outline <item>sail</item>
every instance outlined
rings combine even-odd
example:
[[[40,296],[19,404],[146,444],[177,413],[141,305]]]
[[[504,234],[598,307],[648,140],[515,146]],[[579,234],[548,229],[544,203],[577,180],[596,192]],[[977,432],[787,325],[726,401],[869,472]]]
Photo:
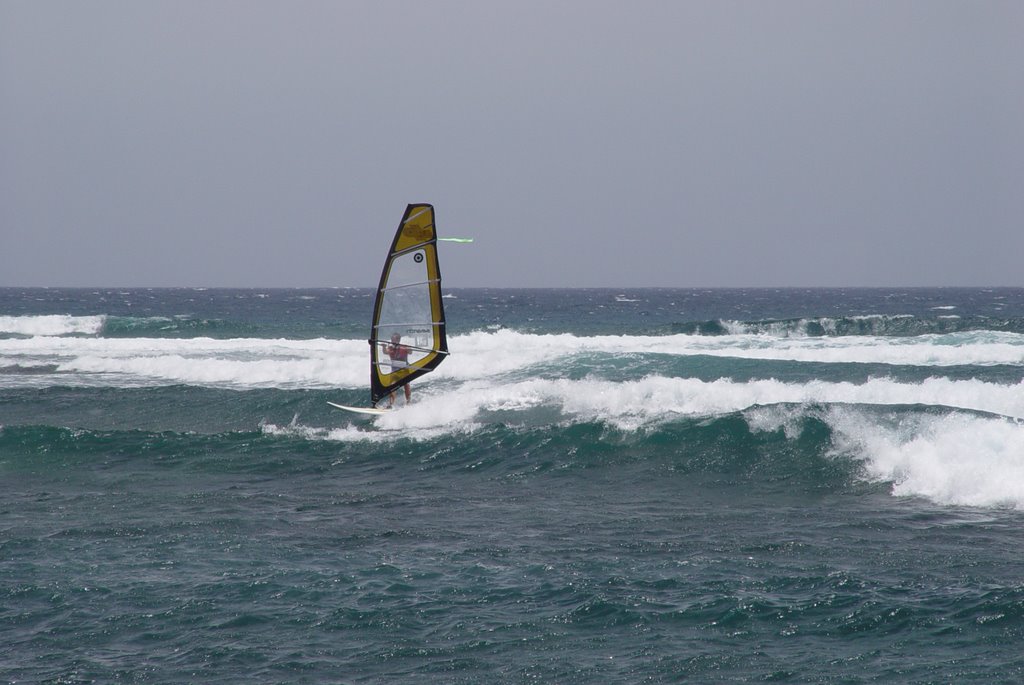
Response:
[[[376,297],[370,337],[371,355],[371,400],[374,405],[382,398],[416,378],[434,369],[448,354],[438,258],[433,206],[428,204],[410,204],[407,208],[385,261]],[[393,339],[403,348],[396,354],[391,346]]]

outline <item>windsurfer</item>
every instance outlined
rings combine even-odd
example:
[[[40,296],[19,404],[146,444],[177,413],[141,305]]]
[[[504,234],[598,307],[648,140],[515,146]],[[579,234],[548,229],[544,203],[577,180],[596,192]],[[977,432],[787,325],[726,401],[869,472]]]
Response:
[[[391,360],[391,371],[393,372],[408,366],[408,356],[410,351],[408,347],[401,344],[401,335],[396,332],[391,337],[391,342],[383,346],[385,352]],[[405,383],[404,389],[406,404],[411,403],[411,383]],[[396,392],[392,391],[389,396],[388,407],[390,408],[394,406]]]

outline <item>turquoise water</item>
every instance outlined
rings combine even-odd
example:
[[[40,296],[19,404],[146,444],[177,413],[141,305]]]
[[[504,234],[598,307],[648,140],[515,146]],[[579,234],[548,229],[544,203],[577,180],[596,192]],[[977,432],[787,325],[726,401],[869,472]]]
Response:
[[[325,401],[367,404],[369,290],[32,290],[0,289],[0,682],[291,683],[1019,682],[1024,676],[1024,386],[1024,291],[1018,289],[808,290],[453,290],[447,300],[452,357],[414,387],[414,404],[376,420],[333,411]]]

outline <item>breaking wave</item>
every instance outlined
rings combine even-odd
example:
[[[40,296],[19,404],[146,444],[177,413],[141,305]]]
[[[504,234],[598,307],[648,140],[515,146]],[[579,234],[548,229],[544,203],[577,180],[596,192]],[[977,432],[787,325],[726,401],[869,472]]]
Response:
[[[868,365],[875,367],[938,369],[953,367],[1018,369],[1007,374],[1008,381],[1017,382],[1024,367],[1024,334],[984,331],[902,338],[855,336],[832,338],[794,338],[747,334],[708,337],[680,334],[665,336],[578,336],[570,334],[526,334],[504,329],[492,332],[477,332],[451,337],[452,358],[431,375],[431,381],[464,382],[487,378],[502,383],[527,378],[617,378],[692,375],[692,359],[746,360],[765,364],[751,375],[771,378],[780,372],[768,362]],[[182,384],[239,388],[364,388],[367,375],[365,340],[234,338],[108,338],[65,336],[39,336],[30,338],[0,338],[0,368],[54,368],[54,374],[0,376],[0,386],[40,385],[143,385]]]

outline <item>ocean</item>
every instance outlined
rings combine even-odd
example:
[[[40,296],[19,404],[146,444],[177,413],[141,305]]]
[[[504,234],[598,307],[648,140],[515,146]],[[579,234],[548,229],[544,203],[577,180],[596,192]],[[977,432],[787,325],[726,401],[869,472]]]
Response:
[[[370,289],[0,289],[0,683],[1018,683],[1024,671],[1024,289],[451,289],[445,297],[451,355],[435,372],[414,383],[412,404],[378,418],[338,412],[326,403],[368,405]]]

